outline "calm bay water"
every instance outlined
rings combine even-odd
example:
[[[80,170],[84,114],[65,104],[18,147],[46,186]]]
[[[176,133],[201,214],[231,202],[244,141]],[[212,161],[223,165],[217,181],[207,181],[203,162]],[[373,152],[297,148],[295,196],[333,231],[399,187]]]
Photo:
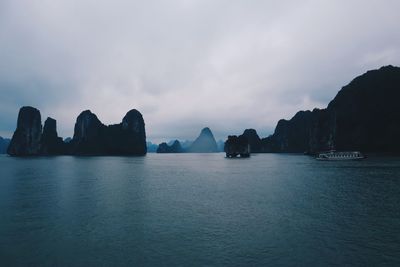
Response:
[[[275,266],[328,266],[332,265],[381,266],[400,266],[400,158],[372,157],[362,162],[320,162],[304,155],[283,155],[271,154],[255,155],[249,159],[228,160],[221,154],[149,154],[145,157],[68,157],[18,158],[0,156],[0,266]]]

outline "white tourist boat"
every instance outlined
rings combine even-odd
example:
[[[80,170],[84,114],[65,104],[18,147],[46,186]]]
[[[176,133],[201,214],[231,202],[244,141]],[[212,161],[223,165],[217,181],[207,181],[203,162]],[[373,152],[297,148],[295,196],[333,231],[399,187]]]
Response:
[[[364,159],[365,157],[361,152],[357,151],[347,151],[339,152],[332,150],[333,151],[323,152],[319,153],[316,158],[318,160],[334,161],[345,160],[357,160]]]

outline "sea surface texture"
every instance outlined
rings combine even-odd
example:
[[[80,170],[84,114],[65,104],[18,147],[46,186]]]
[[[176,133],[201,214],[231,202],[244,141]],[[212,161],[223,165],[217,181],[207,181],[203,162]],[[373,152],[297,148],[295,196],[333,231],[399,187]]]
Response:
[[[348,266],[400,266],[400,158],[372,156],[362,161],[322,162],[303,155],[268,154],[253,155],[250,159],[227,159],[220,154],[149,154],[144,157],[72,157],[68,156],[29,158],[0,157],[0,266]]]

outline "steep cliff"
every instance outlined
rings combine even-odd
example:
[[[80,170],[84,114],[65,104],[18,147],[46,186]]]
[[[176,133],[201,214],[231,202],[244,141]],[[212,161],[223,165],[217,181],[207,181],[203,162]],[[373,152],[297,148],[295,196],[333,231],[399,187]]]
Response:
[[[69,144],[69,149],[71,154],[84,155],[90,155],[105,154],[105,136],[106,126],[102,124],[95,114],[93,114],[89,109],[80,113],[76,120],[73,138]]]
[[[142,155],[146,154],[146,137],[144,120],[140,112],[136,110],[131,110],[125,115],[120,124],[106,126],[89,110],[84,111],[77,117],[74,129],[74,135],[72,139],[69,138],[64,142],[62,138],[58,136],[57,129],[57,121],[51,118],[47,118],[42,133],[41,116],[39,110],[31,107],[22,107],[19,113],[17,127],[10,144],[7,153],[13,156],[54,155],[63,155],[67,154],[74,155]]]
[[[327,110],[334,115],[335,137],[335,145],[338,150],[351,149],[359,149],[365,151],[394,152],[400,152],[400,107],[399,103],[400,95],[400,68],[391,66],[387,66],[373,71],[369,71],[363,75],[353,80],[349,85],[345,86],[329,104]]]
[[[331,101],[326,109],[298,112],[291,120],[280,120],[277,125],[274,134],[262,140],[262,149],[266,152],[306,152],[315,153],[322,150],[332,149],[343,150],[361,150],[367,152],[400,152],[400,106],[397,101],[400,97],[400,67],[387,66],[379,69],[370,71],[356,78],[346,86],[341,89],[335,98]]]
[[[86,155],[143,155],[147,153],[145,126],[143,118],[140,112],[136,110],[129,111],[123,118],[121,123],[108,126],[103,125],[94,113],[88,110],[86,110],[79,115],[76,121],[74,131],[74,136],[69,145],[71,154]]]
[[[63,141],[62,137],[58,137],[56,120],[49,117],[50,118],[47,118],[44,124],[43,131],[41,138],[41,141],[40,154],[45,155],[58,155],[66,153],[66,146]]]
[[[263,150],[261,140],[259,136],[256,131],[257,130],[251,129],[246,129],[241,136],[244,136],[248,141],[248,143],[250,147],[250,152],[253,153],[258,153],[263,152]]]
[[[125,115],[120,124],[112,125],[106,127],[105,132],[105,137],[106,153],[113,155],[143,155],[147,153],[145,126],[144,120],[141,113],[134,109],[131,110]]]
[[[40,111],[32,107],[26,106],[20,109],[17,122],[17,127],[14,133],[7,151],[8,154],[12,156],[31,156],[40,154],[40,144],[42,131],[41,116]]]

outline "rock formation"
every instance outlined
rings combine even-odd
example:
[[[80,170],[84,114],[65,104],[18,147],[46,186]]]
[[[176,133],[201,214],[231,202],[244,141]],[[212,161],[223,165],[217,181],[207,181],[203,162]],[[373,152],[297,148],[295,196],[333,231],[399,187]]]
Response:
[[[203,129],[202,130],[200,134],[190,147],[189,146],[188,152],[197,153],[211,153],[218,152],[217,144],[211,130],[207,127]]]
[[[262,140],[262,151],[273,152],[303,152],[307,150],[309,144],[310,128],[312,123],[313,117],[312,112],[308,111],[299,111],[290,121],[281,119],[276,126],[274,134],[271,136]]]
[[[106,126],[102,124],[95,114],[94,114],[89,110],[85,110],[77,117],[74,129],[74,133],[73,138],[69,144],[70,153],[77,155],[92,155],[105,154],[105,136]]]
[[[225,143],[224,150],[226,154],[226,157],[231,158],[236,157],[240,154],[240,157],[249,157],[250,155],[250,145],[248,140],[246,136],[242,135],[238,136],[228,136],[228,138],[226,142]]]
[[[87,110],[79,115],[76,121],[74,131],[74,136],[70,143],[70,153],[80,155],[143,155],[147,153],[145,126],[143,118],[140,112],[136,110],[132,110],[127,113],[120,124],[105,126],[91,111]]]
[[[175,140],[170,146],[166,143],[164,142],[159,145],[157,149],[157,153],[182,153],[183,151],[182,147],[179,141],[177,140]]]
[[[370,71],[356,78],[349,84],[341,89],[335,98],[331,101],[326,109],[315,109],[311,111],[300,111],[290,120],[280,120],[277,125],[274,134],[262,140],[262,151],[267,152],[304,152],[315,153],[319,151],[330,149],[343,150],[360,150],[366,152],[400,152],[400,106],[397,101],[400,97],[400,67],[387,66],[379,69]]]
[[[44,124],[43,131],[41,138],[41,141],[40,154],[45,155],[57,155],[64,154],[65,152],[66,146],[63,141],[61,137],[58,137],[56,125],[56,120],[52,119],[51,117],[47,118]]]
[[[7,151],[7,149],[10,143],[10,139],[6,138],[4,138],[0,137],[0,154],[5,154]]]
[[[22,107],[19,113],[17,127],[7,152],[13,156],[50,155],[61,155],[65,154],[78,155],[145,155],[147,150],[146,145],[145,123],[140,112],[136,110],[132,110],[127,113],[120,124],[106,126],[100,122],[96,115],[88,110],[82,112],[78,117],[75,124],[73,139],[65,143],[60,136],[58,137],[55,120],[51,118],[47,118],[42,132],[41,118],[39,110],[31,107]]]
[[[18,116],[17,127],[14,133],[7,151],[8,154],[14,156],[28,156],[39,155],[40,151],[40,144],[42,131],[41,116],[39,110],[29,106],[25,106],[20,109]]]
[[[251,153],[259,153],[263,152],[261,140],[259,136],[256,131],[257,130],[251,129],[247,129],[243,132],[242,136],[246,137],[246,138],[248,141],[250,148]]]
[[[105,133],[106,139],[105,143],[106,147],[106,154],[115,155],[143,155],[147,153],[146,137],[145,128],[145,124],[141,113],[134,109],[128,112],[124,117],[121,123],[115,125],[111,125],[107,127]]]

